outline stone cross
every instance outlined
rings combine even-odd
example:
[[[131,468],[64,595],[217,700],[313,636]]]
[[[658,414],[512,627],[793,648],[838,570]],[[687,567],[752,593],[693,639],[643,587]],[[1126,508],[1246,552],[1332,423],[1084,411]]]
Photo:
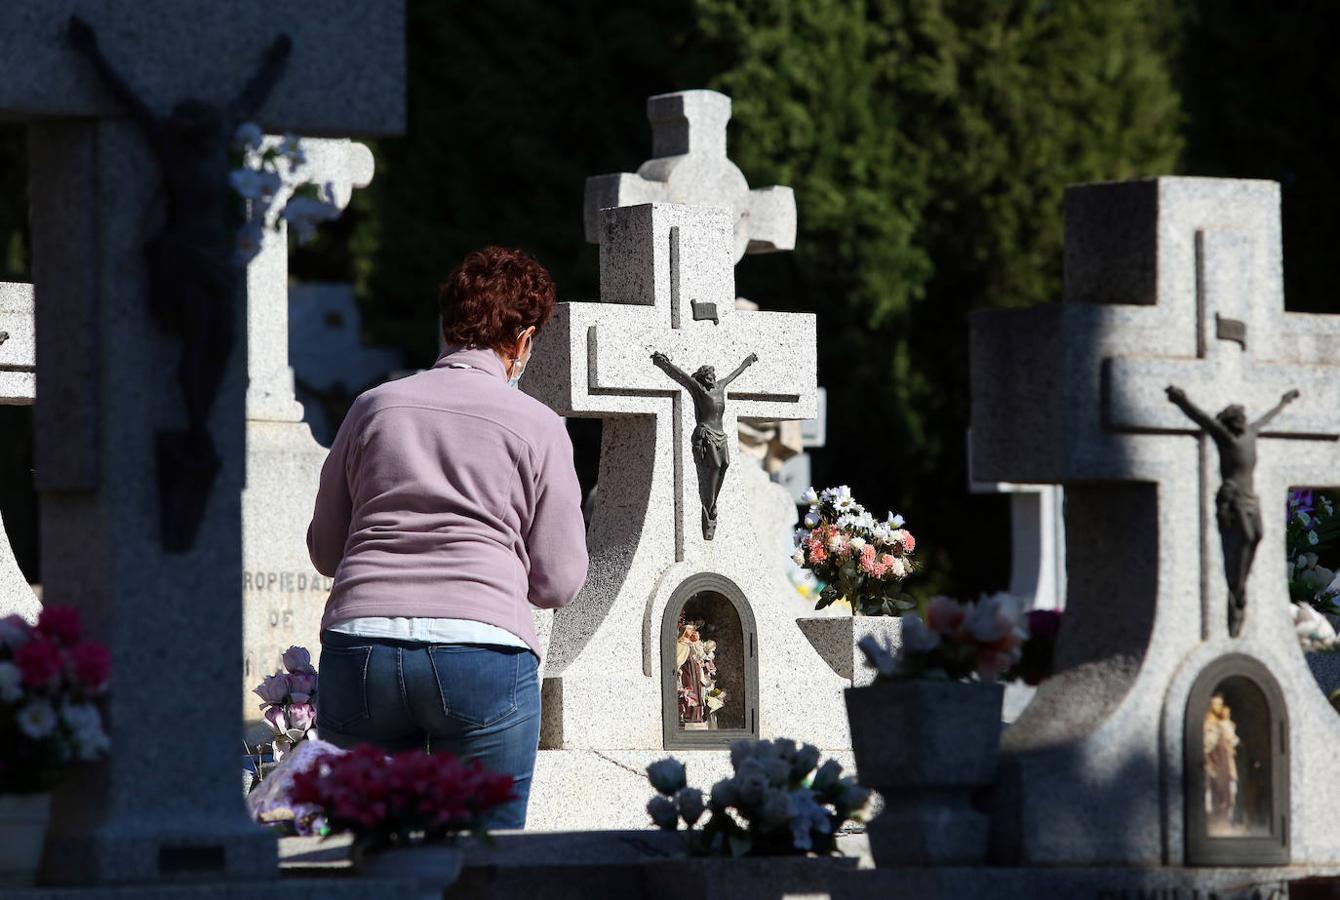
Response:
[[[314,439],[294,392],[294,374],[289,362],[289,294],[287,225],[266,230],[259,252],[247,271],[248,306],[247,481],[243,496],[243,663],[238,672],[245,713],[250,721],[260,718],[252,690],[262,677],[277,670],[283,652],[291,645],[305,646],[315,653],[319,645],[319,624],[331,581],[311,568],[305,539],[326,450]],[[302,142],[307,159],[301,175],[332,189],[334,204],[343,210],[355,190],[372,182],[374,159],[366,145],[343,139],[306,139]]]
[[[257,118],[265,130],[315,135],[397,132],[404,124],[404,4],[329,0],[286,6],[255,0],[183,7],[174,0],[151,0],[112,7],[83,0],[15,0],[0,7],[0,31],[25,52],[0,62],[0,118],[28,122],[37,348],[36,456],[42,511],[44,601],[78,606],[92,636],[110,645],[114,686],[105,703],[114,754],[105,764],[79,772],[57,792],[47,847],[47,880],[76,883],[140,883],[178,879],[253,880],[276,876],[274,836],[255,829],[242,808],[236,777],[240,722],[236,688],[242,648],[241,501],[245,465],[246,361],[243,341],[229,354],[209,416],[220,467],[194,543],[186,553],[167,554],[159,542],[154,433],[183,424],[184,413],[171,376],[181,362],[181,343],[163,331],[149,311],[145,245],[161,207],[161,174],[149,144],[65,37],[73,12],[90,21],[101,51],[154,115],[162,116],[185,98],[221,104],[236,96],[280,33],[293,39],[287,66]],[[234,325],[244,334],[246,313],[239,302]]]
[[[584,215],[586,241],[599,243],[601,232],[601,210],[647,203],[669,203],[693,206],[720,206],[731,210],[734,226],[733,260],[737,262],[747,253],[764,253],[791,250],[795,247],[796,207],[791,187],[773,186],[751,190],[739,168],[727,157],[727,124],[731,116],[731,99],[723,94],[705,89],[655,95],[647,100],[647,114],[653,128],[653,158],[644,163],[636,173],[619,173],[588,177],[585,192]]]
[[[294,374],[289,362],[288,245],[288,225],[281,220],[278,230],[267,229],[258,255],[249,263],[247,275],[248,305],[248,371],[247,416],[249,421],[297,422],[303,419],[303,410],[295,395]],[[330,184],[335,205],[342,210],[349,204],[354,189],[364,187],[371,182],[375,165],[372,153],[366,145],[348,140],[307,139],[302,142],[307,159],[299,175],[321,185]],[[277,207],[288,199],[284,191],[274,199]],[[267,140],[278,141],[276,135]]]
[[[35,391],[35,372],[32,285],[23,283],[0,283],[0,405],[33,405]],[[15,560],[2,520],[0,520],[0,617],[16,613],[34,622],[41,606]]]
[[[1340,458],[1340,317],[1285,312],[1278,186],[1270,182],[1191,178],[1071,187],[1066,196],[1065,302],[1029,310],[978,313],[972,323],[972,455],[976,477],[991,481],[1065,484],[1068,602],[1053,675],[1002,741],[1004,791],[995,826],[1008,840],[1000,858],[1030,865],[1120,863],[1175,866],[1184,863],[1186,804],[1204,801],[1184,794],[1184,731],[1192,687],[1211,662],[1244,655],[1275,674],[1287,705],[1293,804],[1288,824],[1296,862],[1337,862],[1340,853],[1329,840],[1340,779],[1323,777],[1340,734],[1340,723],[1306,669],[1289,612],[1284,548],[1285,504],[1289,487],[1333,485]],[[1265,536],[1248,581],[1249,604],[1240,637],[1230,638],[1222,555],[1215,523],[1218,476],[1215,447],[1164,395],[1167,385],[1178,384],[1206,411],[1241,403],[1255,420],[1294,388],[1301,394],[1263,433],[1255,472]]]
[[[537,346],[537,364],[523,387],[564,415],[616,418],[654,415],[673,431],[674,535],[674,558],[681,560],[702,544],[699,532],[700,505],[690,442],[696,422],[692,399],[649,359],[658,351],[689,372],[710,364],[724,376],[753,352],[760,358],[729,389],[724,418],[725,434],[735,434],[737,420],[805,419],[814,416],[815,324],[814,316],[735,309],[730,214],[719,208],[649,204],[605,210],[600,262],[601,303],[561,303]],[[602,484],[606,465],[647,466],[644,447],[628,447],[619,452],[607,440],[602,451]],[[729,441],[733,462],[739,452],[735,441]]]

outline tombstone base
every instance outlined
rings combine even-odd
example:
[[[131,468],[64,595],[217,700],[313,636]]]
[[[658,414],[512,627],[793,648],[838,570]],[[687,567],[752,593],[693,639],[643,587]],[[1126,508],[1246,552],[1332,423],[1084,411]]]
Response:
[[[186,884],[107,886],[84,888],[37,888],[4,893],[7,900],[175,900],[185,897],[201,900],[289,900],[296,897],[320,897],[324,900],[380,900],[387,897],[413,897],[414,882],[405,880],[315,877],[303,879],[286,878],[269,883],[247,882],[201,882]]]
[[[104,821],[86,831],[70,830],[48,833],[39,881],[54,885],[151,884],[161,882],[258,882],[278,877],[277,836],[256,826],[240,810],[233,820],[192,820],[186,816]]]

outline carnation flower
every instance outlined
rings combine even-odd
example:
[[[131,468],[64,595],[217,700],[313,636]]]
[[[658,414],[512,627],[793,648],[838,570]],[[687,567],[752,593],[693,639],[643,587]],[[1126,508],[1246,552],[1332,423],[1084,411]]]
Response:
[[[105,689],[109,681],[111,665],[111,654],[104,645],[91,642],[84,642],[75,646],[70,652],[70,665],[75,679],[89,693],[98,693]]]
[[[901,579],[906,577],[910,570],[909,566],[903,558],[895,556],[891,554],[884,554],[881,558],[881,563],[885,570],[895,579]]]
[[[21,673],[23,684],[31,688],[44,688],[54,685],[62,671],[62,660],[59,650],[53,642],[43,637],[37,637],[20,646],[14,653],[14,661]]]
[[[57,724],[57,719],[55,711],[50,702],[44,699],[34,699],[18,710],[17,723],[19,729],[24,735],[33,740],[43,740],[51,735]]]
[[[43,606],[36,628],[38,633],[59,643],[69,645],[78,641],[82,630],[80,615],[73,607],[61,605]]]
[[[16,703],[22,695],[21,685],[22,681],[22,676],[18,667],[11,662],[3,661],[0,665],[0,702],[7,703]]]
[[[14,650],[28,641],[31,637],[32,628],[24,619],[15,613],[0,619],[0,647],[7,647]]]

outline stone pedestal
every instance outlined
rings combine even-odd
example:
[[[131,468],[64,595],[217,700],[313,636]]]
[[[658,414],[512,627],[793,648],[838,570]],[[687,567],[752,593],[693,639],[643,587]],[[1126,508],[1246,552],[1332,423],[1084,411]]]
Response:
[[[35,395],[35,342],[33,316],[32,285],[22,283],[0,283],[0,405],[32,406]],[[33,622],[40,611],[40,603],[19,568],[5,531],[4,522],[0,518],[0,618],[15,613]]]

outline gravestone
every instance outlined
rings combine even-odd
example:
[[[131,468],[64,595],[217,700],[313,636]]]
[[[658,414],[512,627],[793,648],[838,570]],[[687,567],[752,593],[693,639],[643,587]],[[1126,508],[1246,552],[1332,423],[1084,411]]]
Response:
[[[1066,496],[1067,617],[1056,652],[1057,671],[1003,738],[1002,772],[993,825],[994,854],[1000,862],[1050,866],[1333,865],[1340,862],[1340,838],[1334,814],[1340,791],[1333,763],[1340,722],[1310,676],[1292,626],[1283,552],[1285,503],[1289,486],[1331,483],[1340,460],[1340,317],[1284,311],[1278,186],[1270,182],[1191,178],[1072,187],[1066,195],[1065,303],[1025,310],[977,313],[972,322],[972,453],[977,477],[994,481],[1064,485]],[[1221,489],[1217,447],[1164,393],[1172,384],[1210,413],[1237,403],[1256,421],[1295,389],[1300,396],[1265,427],[1256,447],[1255,487],[1265,534],[1247,583],[1245,619],[1238,637],[1230,636],[1228,583],[1217,525],[1217,499],[1235,527],[1246,496]]]
[[[657,352],[686,372],[708,364],[723,373],[758,355],[727,391],[720,431],[729,436],[739,420],[805,419],[814,415],[815,323],[813,315],[736,310],[734,300],[734,217],[725,209],[649,204],[605,210],[600,259],[601,303],[560,303],[537,345],[522,388],[563,415],[602,418],[601,493],[589,530],[590,576],[575,603],[555,614],[545,667],[542,748],[532,791],[531,828],[645,826],[645,764],[670,752],[690,761],[690,777],[710,785],[727,764],[721,751],[704,752],[741,736],[791,736],[830,749],[850,746],[840,694],[846,683],[804,641],[786,597],[792,588],[758,547],[733,440],[723,441],[730,464],[719,495],[715,533],[706,537],[693,444],[698,420],[688,392],[651,358]],[[716,641],[716,683],[727,695],[720,709],[686,713],[679,655],[699,654],[709,639]],[[684,629],[700,621],[696,636]]]
[[[242,706],[248,720],[259,720],[257,699],[251,692],[264,676],[278,670],[284,649],[297,644],[318,653],[319,625],[332,580],[315,571],[308,557],[306,538],[320,475],[328,451],[314,439],[295,394],[293,369],[289,366],[288,229],[282,222],[278,230],[267,230],[257,257],[250,264],[247,271],[249,374],[246,409],[247,484],[242,496],[243,540],[244,653],[241,680]],[[331,184],[335,204],[342,209],[349,203],[353,189],[367,185],[373,177],[374,160],[368,147],[350,140],[304,140],[307,163],[302,174],[320,184]]]
[[[775,186],[751,190],[739,169],[727,156],[727,124],[731,116],[731,98],[709,90],[692,90],[652,96],[647,100],[647,115],[653,130],[653,158],[643,163],[637,173],[614,173],[588,178],[585,190],[584,217],[586,241],[599,244],[603,228],[602,210],[649,203],[728,208],[733,216],[733,252],[736,263],[747,253],[765,253],[795,249],[796,213],[792,188]]]
[[[185,491],[180,498],[197,504],[191,536],[164,531],[155,435],[184,425],[187,402],[174,374],[186,358],[182,341],[160,325],[174,305],[151,310],[146,245],[152,236],[185,247],[191,234],[157,230],[162,215],[218,234],[217,223],[192,220],[193,206],[164,206],[161,161],[173,176],[223,179],[227,174],[195,155],[156,157],[145,127],[165,135],[164,117],[183,98],[198,98],[218,109],[241,98],[245,108],[261,98],[242,89],[261,71],[274,71],[281,33],[293,39],[281,77],[257,116],[262,127],[305,134],[392,133],[403,127],[403,8],[399,3],[366,4],[329,0],[286,6],[252,0],[194,5],[186,16],[179,3],[151,0],[115,7],[78,0],[20,0],[0,6],[0,31],[25,51],[0,63],[0,116],[28,123],[37,359],[36,456],[41,497],[44,599],[80,608],[92,636],[109,644],[114,683],[105,705],[114,756],[64,781],[56,795],[43,875],[51,882],[95,884],[198,880],[259,882],[276,876],[275,837],[256,828],[245,815],[235,775],[240,731],[236,687],[242,652],[242,493],[245,463],[246,350],[235,345],[221,356],[205,423],[217,462],[210,493]],[[76,53],[66,36],[74,11],[88,18],[101,53],[139,101],[113,97],[86,49]],[[181,280],[157,280],[153,297],[164,304],[200,293],[206,273],[181,267]],[[224,330],[245,334],[245,305],[214,289],[209,310]],[[203,108],[178,106],[172,134]],[[229,134],[213,132],[211,151]]]
[[[642,164],[637,173],[619,173],[588,177],[583,208],[587,242],[599,243],[602,210],[653,202],[728,209],[734,220],[734,257],[737,264],[745,255],[794,250],[797,211],[792,188],[775,186],[751,190],[742,172],[727,155],[727,126],[731,116],[732,98],[711,90],[691,90],[651,96],[647,102],[647,116],[652,128],[653,158]],[[800,452],[800,423],[792,421],[760,421],[739,424],[742,470],[761,548],[775,557],[777,570],[789,573],[792,535],[799,515],[786,490],[772,480],[783,463]],[[735,307],[753,311],[759,306],[749,299],[737,298]]]
[[[0,405],[14,405],[31,406],[34,400],[35,372],[32,285],[22,283],[0,283]],[[18,565],[6,534],[3,519],[0,517],[0,618],[16,613],[30,621],[35,621],[40,609],[40,603]]]

